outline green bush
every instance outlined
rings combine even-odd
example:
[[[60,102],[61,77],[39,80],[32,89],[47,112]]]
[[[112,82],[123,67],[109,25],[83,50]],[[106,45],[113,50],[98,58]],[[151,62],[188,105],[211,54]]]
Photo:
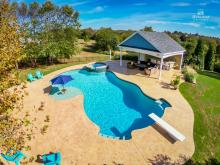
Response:
[[[183,72],[185,81],[188,82],[192,83],[196,83],[197,73],[194,69],[188,66],[183,70]]]
[[[187,73],[189,72],[185,73],[184,77],[185,79],[185,81],[192,83],[194,82],[194,75],[191,73]]]
[[[175,79],[171,81],[171,85],[175,88],[173,89],[177,89],[179,84],[180,84],[180,76],[176,76],[176,78]]]

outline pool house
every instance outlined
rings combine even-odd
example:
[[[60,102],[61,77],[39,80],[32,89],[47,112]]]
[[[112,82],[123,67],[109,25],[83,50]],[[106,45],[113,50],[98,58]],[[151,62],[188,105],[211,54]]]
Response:
[[[122,66],[123,62],[122,63],[123,58],[122,51],[128,51],[137,53],[138,57],[138,59],[137,66],[140,68],[145,69],[147,65],[145,65],[147,61],[155,64],[155,66],[158,66],[159,72],[158,78],[160,81],[162,72],[163,68],[164,69],[168,70],[174,68],[181,70],[185,49],[165,33],[159,32],[149,32],[139,31],[134,33],[129,37],[119,44],[118,46],[120,49],[120,66]]]

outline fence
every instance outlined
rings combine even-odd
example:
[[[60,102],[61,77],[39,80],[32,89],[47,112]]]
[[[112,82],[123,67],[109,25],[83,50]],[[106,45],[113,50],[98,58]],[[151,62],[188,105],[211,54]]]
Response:
[[[61,58],[59,58],[53,59],[53,64],[68,63],[78,64],[82,63],[86,63],[96,61],[98,62],[103,61],[107,61],[109,60],[109,56],[105,55],[101,55],[97,56],[75,56],[69,59]],[[29,59],[23,59],[19,64],[19,68],[31,67],[41,65],[47,65],[51,64],[48,59],[49,58],[36,58],[31,60]],[[33,62],[34,60],[34,64]]]
[[[73,57],[70,59],[65,59],[61,58],[57,59],[58,62],[63,63],[81,63],[85,62],[86,64],[86,62],[99,61],[105,61],[109,60],[109,56],[103,55],[99,55],[101,56],[77,56]]]

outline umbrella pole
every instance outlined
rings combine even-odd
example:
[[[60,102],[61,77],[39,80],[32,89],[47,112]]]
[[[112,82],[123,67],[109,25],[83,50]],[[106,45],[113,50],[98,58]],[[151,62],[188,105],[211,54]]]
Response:
[[[63,93],[65,93],[65,89],[63,84],[63,90],[62,88]]]

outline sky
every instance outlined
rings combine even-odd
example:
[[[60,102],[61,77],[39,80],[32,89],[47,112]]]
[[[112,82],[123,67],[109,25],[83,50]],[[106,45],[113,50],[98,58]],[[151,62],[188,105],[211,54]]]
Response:
[[[80,12],[80,22],[83,28],[91,27],[97,29],[101,27],[110,27],[113,29],[121,29],[125,30],[130,29],[135,30],[139,30],[145,26],[152,26],[154,30],[159,31],[163,31],[167,30],[172,31],[179,31],[191,33],[197,33],[208,36],[220,37],[220,0],[152,0],[51,0],[58,5],[70,5],[76,10]],[[35,0],[19,0],[19,2],[25,1],[29,3]],[[46,0],[40,0],[41,3]]]

